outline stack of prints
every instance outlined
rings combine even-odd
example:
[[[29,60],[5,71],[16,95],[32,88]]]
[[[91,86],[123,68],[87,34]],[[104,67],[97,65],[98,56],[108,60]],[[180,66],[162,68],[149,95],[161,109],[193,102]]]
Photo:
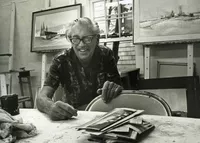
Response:
[[[115,108],[115,109],[105,114],[99,118],[93,120],[82,125],[77,128],[79,130],[85,130],[86,133],[90,134],[90,138],[89,140],[102,142],[106,142],[108,141],[114,143],[114,142],[121,143],[125,143],[137,141],[138,139],[150,131],[154,129],[154,125],[144,120],[139,116],[143,111],[144,110],[139,110],[127,108]]]

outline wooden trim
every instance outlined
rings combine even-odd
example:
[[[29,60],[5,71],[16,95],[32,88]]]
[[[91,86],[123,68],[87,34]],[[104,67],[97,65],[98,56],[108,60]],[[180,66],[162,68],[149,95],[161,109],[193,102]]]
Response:
[[[41,75],[41,89],[43,86],[44,82],[46,78],[46,68],[47,56],[44,52],[42,55],[42,62]]]
[[[160,76],[160,71],[161,65],[165,65],[176,66],[183,66],[188,67],[188,63],[184,62],[175,62],[161,61],[158,60],[157,63],[157,78],[163,78],[161,77]],[[194,62],[192,67],[194,68],[192,71],[194,72],[190,75],[187,73],[187,75],[184,75],[185,76],[195,76],[194,71],[195,67],[196,67],[195,63]]]
[[[188,44],[187,47],[187,74],[188,76],[192,76],[194,72],[193,56],[193,44]]]
[[[6,82],[6,78],[5,74],[0,74],[0,81],[1,91],[0,89],[1,93],[0,91],[0,96],[5,95],[7,95]]]
[[[104,10],[105,24],[106,28],[105,29],[105,36],[107,40],[108,36],[107,38],[108,35],[108,29],[109,31],[108,23],[107,10],[105,7],[106,7],[106,0],[104,0]]]
[[[10,18],[11,21],[10,25],[10,29],[9,44],[9,53],[12,55],[13,55],[14,43],[15,26],[15,14],[16,16],[15,7],[15,2],[11,2],[11,18],[10,16],[11,20]],[[14,70],[13,69],[13,57],[14,56],[9,56],[8,67],[8,71]],[[8,76],[9,86],[8,93],[12,93],[12,74],[9,74]]]
[[[119,4],[119,0],[118,3],[118,25],[119,37],[121,37],[121,24],[122,18],[120,18],[121,12],[121,8],[120,10],[121,5]],[[117,20],[116,23],[117,25]]]
[[[41,72],[41,87],[42,89],[46,76],[46,67],[47,57],[46,53],[43,53],[42,55],[42,59]],[[45,1],[44,5],[45,9],[49,8],[49,0],[45,0]]]
[[[144,67],[145,67],[144,71],[144,75],[145,79],[149,79],[150,77],[150,68],[149,70],[150,66],[150,47],[145,46],[145,53],[144,51],[145,57],[145,63]]]

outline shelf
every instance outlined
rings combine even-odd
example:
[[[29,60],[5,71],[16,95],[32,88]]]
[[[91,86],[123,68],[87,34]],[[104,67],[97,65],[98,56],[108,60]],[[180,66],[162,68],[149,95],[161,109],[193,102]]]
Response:
[[[12,54],[8,53],[4,53],[6,54],[0,54],[0,56],[12,56]]]

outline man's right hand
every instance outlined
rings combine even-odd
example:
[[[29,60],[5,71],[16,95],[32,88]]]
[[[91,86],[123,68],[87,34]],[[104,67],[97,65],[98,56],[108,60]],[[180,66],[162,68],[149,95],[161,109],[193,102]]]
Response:
[[[50,118],[53,120],[63,120],[71,118],[73,116],[77,116],[77,110],[75,109],[70,105],[61,101],[56,101],[58,102],[53,103],[50,109],[49,114]]]

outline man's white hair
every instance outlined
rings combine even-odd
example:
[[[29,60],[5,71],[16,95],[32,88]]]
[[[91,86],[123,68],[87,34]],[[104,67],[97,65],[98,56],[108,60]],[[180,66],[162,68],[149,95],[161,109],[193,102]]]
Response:
[[[100,33],[100,29],[98,23],[89,19],[88,17],[82,17],[84,18],[80,18],[73,21],[69,23],[66,29],[66,30],[65,34],[66,38],[70,38],[72,33],[72,29],[74,26],[80,24],[78,25],[82,25],[86,26],[89,31],[95,35],[99,35]]]

